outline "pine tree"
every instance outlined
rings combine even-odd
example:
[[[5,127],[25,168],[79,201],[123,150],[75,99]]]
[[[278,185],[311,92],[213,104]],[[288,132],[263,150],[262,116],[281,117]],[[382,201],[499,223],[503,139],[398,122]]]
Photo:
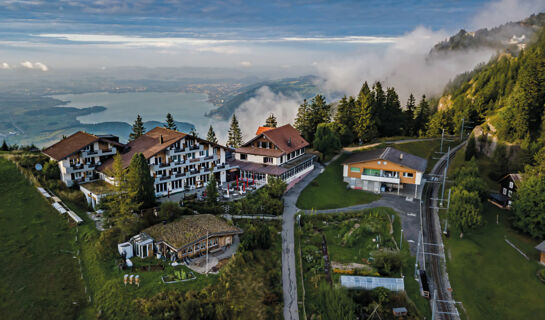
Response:
[[[128,169],[127,178],[127,184],[129,189],[129,193],[134,195],[133,202],[140,208],[152,208],[155,204],[154,180],[150,174],[150,169],[146,159],[142,153],[134,154]]]
[[[331,105],[327,104],[324,96],[318,94],[313,98],[309,107],[309,111],[308,116],[309,126],[308,137],[307,141],[314,141],[314,138],[318,125],[322,123],[329,123],[331,119]]]
[[[193,137],[197,138],[198,136],[198,132],[197,132],[195,127],[192,127],[189,133],[189,135],[191,135]]]
[[[416,135],[415,128],[414,129],[415,124],[414,122],[416,105],[416,101],[414,95],[411,93],[407,101],[406,107],[404,111],[405,117],[405,134],[409,136],[413,136]]]
[[[177,127],[173,118],[171,114],[169,113],[167,113],[166,118],[166,123],[164,127],[171,130],[177,130]]]
[[[400,104],[399,97],[394,88],[387,88],[384,109],[385,111],[381,120],[383,131],[381,132],[381,136],[396,136],[401,134],[402,127],[404,118],[403,112]]]
[[[309,141],[310,133],[311,129],[310,118],[310,108],[308,104],[306,98],[300,106],[299,106],[294,125],[295,125],[295,127],[306,140]]]
[[[132,141],[136,139],[144,134],[144,125],[142,119],[140,115],[137,115],[137,117],[132,127],[132,131],[129,136],[129,141]]]
[[[429,105],[426,99],[426,95],[423,95],[421,100],[415,112],[416,113],[415,122],[415,133],[419,135],[423,135],[425,131],[429,113]]]
[[[227,145],[236,148],[240,147],[241,144],[242,146],[242,136],[241,129],[240,129],[238,121],[235,114],[233,114],[230,128],[228,132],[228,136]]]
[[[274,114],[273,115],[272,112],[266,120],[265,127],[276,128],[277,126],[277,120]]]
[[[207,134],[207,138],[206,140],[210,142],[215,143],[217,144],[218,142],[215,132],[211,124],[210,126]]]
[[[373,103],[373,99],[370,91],[366,83],[365,83],[358,97],[357,106],[357,110],[355,120],[354,128],[358,138],[363,142],[368,142],[374,139],[377,135],[377,129],[374,115],[375,113]]]
[[[105,204],[107,208],[107,214],[108,222],[112,223],[117,219],[123,216],[131,215],[133,211],[137,210],[139,206],[134,200],[135,194],[129,190],[126,171],[123,167],[122,156],[118,153],[114,158],[112,167],[108,173],[113,178],[115,182],[112,188],[113,189],[111,195],[106,198]]]
[[[9,147],[4,139],[1,147],[1,151],[9,151]]]
[[[209,177],[209,180],[206,187],[206,202],[210,205],[216,205],[217,203],[217,199],[219,195],[216,179],[214,174],[212,172]]]

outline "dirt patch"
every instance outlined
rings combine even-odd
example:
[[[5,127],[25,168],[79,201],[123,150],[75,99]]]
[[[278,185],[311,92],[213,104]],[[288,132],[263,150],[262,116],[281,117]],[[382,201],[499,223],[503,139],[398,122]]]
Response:
[[[348,270],[367,269],[371,269],[368,265],[356,263],[352,263],[344,264],[338,262],[332,261],[331,264],[333,269]]]
[[[221,260],[220,260],[217,265],[212,268],[212,272],[216,272],[218,271],[229,262],[230,258],[226,258]]]

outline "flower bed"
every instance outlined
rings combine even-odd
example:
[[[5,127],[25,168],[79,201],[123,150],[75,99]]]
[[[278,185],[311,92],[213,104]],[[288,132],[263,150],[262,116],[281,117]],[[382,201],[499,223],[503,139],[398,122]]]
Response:
[[[171,274],[167,275],[163,275],[161,278],[163,282],[163,283],[167,284],[183,282],[194,280],[196,279],[196,276],[191,271],[187,272],[184,270],[176,270]]]

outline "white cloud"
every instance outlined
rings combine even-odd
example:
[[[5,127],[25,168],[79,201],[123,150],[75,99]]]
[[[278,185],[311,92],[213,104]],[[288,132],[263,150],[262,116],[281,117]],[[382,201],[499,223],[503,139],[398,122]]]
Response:
[[[25,61],[20,63],[21,67],[29,69],[35,69],[40,70],[45,72],[49,70],[48,66],[40,62],[37,62],[33,63],[30,61]]]
[[[0,64],[0,69],[10,69],[10,65],[8,63],[4,62]]]
[[[21,62],[20,65],[25,68],[32,69],[34,68],[33,63],[29,61],[23,61],[25,62]]]
[[[36,62],[34,65],[34,68],[39,69],[44,72],[49,70],[49,68],[44,64],[40,62]]]
[[[420,27],[400,38],[383,52],[364,52],[340,59],[329,59],[319,62],[315,67],[322,80],[320,85],[329,92],[339,92],[349,95],[356,95],[364,81],[368,81],[371,86],[374,81],[383,81],[386,85],[395,87],[403,101],[411,92],[416,95],[427,94],[440,94],[449,80],[458,74],[471,69],[479,63],[488,59],[494,52],[490,50],[464,52],[453,54],[434,60],[427,59],[430,48],[436,43],[446,38],[448,33],[441,31],[433,31],[426,28]]]
[[[394,43],[400,38],[396,37],[388,37],[366,36],[346,36],[342,37],[285,37],[280,40],[291,42],[327,42],[331,43],[338,42],[342,43],[365,44],[373,44]]]
[[[541,0],[502,0],[498,1],[493,1],[487,4],[472,20],[472,24],[474,28],[488,28],[497,26],[508,22],[521,20],[535,13],[545,11],[545,1]]]
[[[245,67],[251,67],[252,65],[253,64],[249,61],[242,61],[238,64],[240,64],[240,66]]]

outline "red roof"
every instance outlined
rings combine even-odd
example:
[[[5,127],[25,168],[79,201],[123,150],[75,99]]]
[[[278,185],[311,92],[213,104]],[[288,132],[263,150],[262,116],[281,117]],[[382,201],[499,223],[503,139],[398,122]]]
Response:
[[[274,129],[274,128],[262,126],[260,126],[256,132],[256,135],[259,135],[264,132],[270,130]]]
[[[299,133],[294,127],[289,124],[276,128],[269,128],[249,141],[239,148],[237,148],[235,152],[254,154],[268,153],[272,156],[278,156],[289,153],[310,145]],[[256,148],[251,146],[252,142],[261,137],[262,135],[273,143],[278,150],[270,149],[265,149]],[[267,150],[260,153],[255,149],[263,150]],[[274,152],[274,155],[272,155],[273,151],[281,151],[279,152]]]

